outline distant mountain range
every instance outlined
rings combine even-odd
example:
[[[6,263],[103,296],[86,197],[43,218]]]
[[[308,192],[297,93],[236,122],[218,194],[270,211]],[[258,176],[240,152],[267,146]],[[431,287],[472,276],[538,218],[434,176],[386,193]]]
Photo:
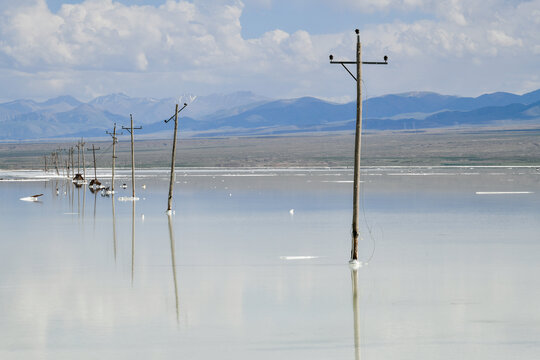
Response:
[[[187,103],[188,107],[180,114],[180,132],[185,136],[231,136],[277,134],[354,130],[356,103],[338,104],[310,97],[284,100],[272,100],[247,91],[228,94],[217,94],[205,96],[185,95],[177,99],[132,98],[124,94],[115,94],[99,97],[84,103],[70,96],[62,96],[42,102],[30,100],[18,100],[0,104],[0,140],[65,138],[74,137],[103,137],[106,130],[111,130],[114,123],[126,126],[129,122],[129,115],[133,114],[135,124],[144,126],[139,135],[157,137],[170,137],[171,127],[162,122],[173,114],[175,103]],[[375,97],[363,102],[364,130],[400,130],[481,126],[514,126],[526,124],[540,126],[540,89],[523,95],[501,92],[483,95],[475,98],[443,95],[429,92],[413,92]]]

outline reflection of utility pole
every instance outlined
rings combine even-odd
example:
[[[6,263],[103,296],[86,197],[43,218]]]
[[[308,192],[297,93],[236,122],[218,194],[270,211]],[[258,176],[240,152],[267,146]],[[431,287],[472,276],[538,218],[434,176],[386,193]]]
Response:
[[[130,117],[131,123],[130,127],[122,127],[122,129],[126,130],[130,133],[131,137],[131,154],[132,174],[132,197],[134,201],[135,199],[135,185],[134,164],[134,130],[141,129],[143,128],[141,126],[137,127],[133,127],[133,121],[132,114],[130,114]]]
[[[116,123],[114,123],[113,133],[111,135],[111,133],[107,131],[105,132],[111,136],[113,141],[112,148],[112,171],[111,190],[111,194],[114,194],[114,185],[115,165],[115,159],[117,158],[115,154],[115,147],[118,142],[118,140],[116,136]]]
[[[376,64],[387,65],[388,56],[384,56],[384,62],[362,62],[361,57],[361,47],[359,31],[360,30],[356,29],[357,39],[356,61],[333,61],[333,55],[329,56],[331,64],[341,64],[345,69],[353,78],[356,82],[357,88],[357,104],[356,121],[355,144],[354,173],[353,196],[353,210],[352,233],[352,243],[350,263],[355,266],[359,266],[358,259],[358,240],[359,232],[358,228],[359,218],[359,201],[360,197],[359,184],[360,173],[361,145],[362,117],[361,80],[361,64]],[[353,74],[346,66],[346,64],[356,64],[356,78]]]
[[[176,270],[175,257],[175,242],[173,229],[172,224],[171,214],[168,214],[168,223],[170,239],[171,252],[171,256],[173,276],[175,294],[176,310],[176,318],[178,324],[179,322],[179,303],[178,290]]]
[[[112,201],[112,220],[113,234],[113,238],[114,258],[116,264],[117,253],[117,249],[116,230],[116,225],[115,212],[115,208],[114,195],[111,197]]]
[[[135,201],[133,201],[132,204],[132,247],[131,268],[131,284],[133,288],[134,274],[134,267],[135,251],[134,246],[135,248]]]
[[[353,304],[354,328],[355,357],[355,360],[360,360],[361,356],[361,350],[360,333],[359,326],[360,328],[359,309],[358,282],[358,269],[351,269],[351,275],[353,296],[352,297]]]
[[[171,167],[170,182],[168,198],[167,213],[171,213],[172,201],[173,191],[173,187],[175,175],[175,162],[176,148],[177,138],[178,118],[178,114],[188,105],[185,102],[184,105],[179,111],[178,106],[176,103],[175,114],[168,119],[163,122],[167,123],[174,118],[174,128],[173,145],[172,152]]]

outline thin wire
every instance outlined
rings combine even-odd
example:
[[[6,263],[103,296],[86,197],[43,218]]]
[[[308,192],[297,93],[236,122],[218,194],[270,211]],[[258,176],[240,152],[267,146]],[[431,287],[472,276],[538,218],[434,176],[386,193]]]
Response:
[[[365,187],[361,185],[361,197],[362,211],[364,219],[365,224],[369,234],[371,240],[373,245],[372,250],[372,252],[370,256],[366,262],[369,263],[373,258],[375,253],[376,245],[376,240],[374,236],[373,235],[373,227],[369,226],[365,209],[365,192],[364,194]],[[366,104],[368,99],[367,92],[367,88],[363,80],[362,79],[362,84],[364,88],[365,92],[365,96]],[[365,148],[367,144],[365,141],[364,141],[363,143]]]

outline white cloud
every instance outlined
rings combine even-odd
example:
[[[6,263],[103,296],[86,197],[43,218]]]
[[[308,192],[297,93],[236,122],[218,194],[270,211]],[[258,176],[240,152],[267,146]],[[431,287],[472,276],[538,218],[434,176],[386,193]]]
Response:
[[[243,39],[241,19],[243,4],[236,0],[169,0],[161,6],[128,6],[109,0],[87,0],[79,4],[63,5],[57,13],[51,13],[43,0],[26,0],[13,5],[0,4],[0,75],[3,81],[22,82],[9,90],[19,89],[15,95],[0,94],[0,97],[50,96],[69,92],[83,98],[121,90],[134,95],[170,96],[183,92],[205,93],[249,89],[274,97],[313,95],[336,98],[350,97],[350,79],[328,64],[327,55],[332,52],[336,57],[349,58],[354,56],[354,33],[314,35],[302,30],[290,33],[276,28],[255,39]],[[540,0],[516,3],[499,0],[454,0],[443,2],[432,0],[391,0],[367,2],[339,0],[338,4],[352,9],[370,7],[369,11],[400,9],[404,11],[415,9],[434,14],[433,18],[413,22],[397,21],[392,23],[371,25],[361,29],[364,59],[379,59],[386,54],[390,56],[390,66],[366,69],[365,76],[373,94],[412,90],[436,90],[444,92],[473,92],[503,90],[521,91],[532,84],[526,75],[538,71],[540,48]],[[525,59],[518,72],[500,75],[498,69],[518,56]],[[260,0],[261,6],[271,6],[270,1]]]

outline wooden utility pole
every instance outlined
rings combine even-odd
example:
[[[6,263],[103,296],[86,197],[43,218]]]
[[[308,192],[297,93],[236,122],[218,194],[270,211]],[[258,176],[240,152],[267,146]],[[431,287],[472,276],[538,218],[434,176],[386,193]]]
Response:
[[[107,131],[106,133],[110,135],[111,135],[113,142],[112,147],[112,171],[111,190],[111,194],[114,194],[114,186],[115,166],[115,161],[116,157],[115,152],[115,147],[118,142],[118,140],[116,136],[116,123],[114,123],[113,133],[111,134],[111,133]]]
[[[74,163],[74,148],[72,147],[70,147],[70,157],[72,172],[73,177],[75,176]]]
[[[44,155],[44,171],[46,172],[48,171],[47,164],[47,157],[48,156]]]
[[[178,120],[178,116],[179,112],[183,110],[187,105],[185,102],[184,105],[179,111],[178,104],[176,104],[175,113],[172,117],[164,121],[165,123],[169,122],[174,117],[174,131],[173,142],[171,162],[171,168],[170,181],[168,197],[167,213],[171,212],[172,205],[173,189],[175,174],[175,160],[176,150],[177,136]]]
[[[56,173],[59,177],[58,160],[58,156],[57,152],[53,152],[51,155],[54,163]]]
[[[357,28],[355,31],[357,37],[356,56],[356,61],[333,61],[333,55],[330,55],[330,64],[341,64],[345,69],[353,78],[356,82],[357,100],[355,143],[354,172],[353,191],[353,208],[352,231],[352,239],[350,263],[355,266],[359,265],[358,258],[358,242],[359,232],[358,228],[359,222],[359,213],[360,191],[359,187],[360,179],[361,142],[362,120],[362,115],[361,72],[361,64],[376,64],[387,65],[388,56],[384,56],[384,62],[362,62],[361,57],[361,45],[359,31]],[[346,66],[346,64],[356,64],[356,77]]]
[[[94,171],[94,179],[92,180],[90,185],[100,185],[100,183],[97,179],[97,172],[96,163],[95,150],[100,150],[100,148],[95,148],[95,146],[96,145],[92,144],[92,151],[93,155]],[[91,150],[90,149],[86,149],[89,150]]]
[[[77,143],[76,145],[78,152],[78,163],[77,161],[78,167],[78,174],[80,174],[80,143]]]
[[[85,156],[84,151],[85,153],[85,147],[84,147],[86,143],[84,142],[82,138],[81,139],[80,145],[81,147],[82,153],[83,171],[83,177],[85,182],[86,180],[86,173],[85,160]]]
[[[130,132],[131,138],[131,155],[132,175],[132,197],[134,201],[135,199],[135,185],[134,164],[134,130],[141,129],[143,128],[141,127],[133,127],[133,121],[132,114],[130,114],[130,117],[131,123],[130,127],[123,127],[121,128]]]

